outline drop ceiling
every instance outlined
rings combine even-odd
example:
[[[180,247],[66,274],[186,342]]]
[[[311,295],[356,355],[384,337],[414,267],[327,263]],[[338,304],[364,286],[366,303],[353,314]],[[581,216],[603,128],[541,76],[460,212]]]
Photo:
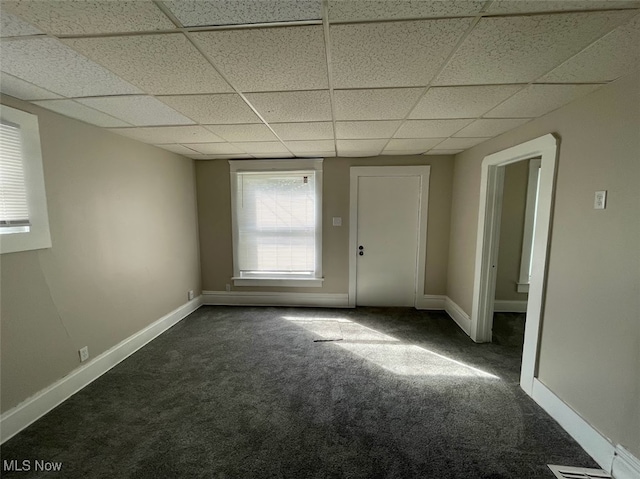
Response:
[[[537,118],[640,68],[640,1],[592,0],[196,0],[63,0],[53,1],[0,1],[1,68],[0,91],[53,111],[195,159],[455,154]]]

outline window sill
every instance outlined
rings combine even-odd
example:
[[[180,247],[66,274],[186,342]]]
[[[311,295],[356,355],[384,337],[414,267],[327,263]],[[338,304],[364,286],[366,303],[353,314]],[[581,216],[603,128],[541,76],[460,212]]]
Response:
[[[13,253],[51,248],[52,244],[47,221],[46,228],[33,228],[28,232],[4,234],[0,235],[0,254]]]
[[[529,291],[529,283],[517,283],[517,292],[520,293],[528,293]]]
[[[265,287],[269,286],[282,287],[322,287],[324,278],[297,279],[267,278],[240,278],[234,277],[232,278],[234,286],[261,286]]]

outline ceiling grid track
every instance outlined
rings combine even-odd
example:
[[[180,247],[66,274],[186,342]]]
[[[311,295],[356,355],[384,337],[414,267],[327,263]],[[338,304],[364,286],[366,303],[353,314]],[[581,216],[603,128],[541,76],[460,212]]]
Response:
[[[182,32],[196,50],[203,56],[212,67],[222,78],[247,105],[262,122],[273,134],[289,153],[295,157],[296,156],[288,147],[267,121],[263,117],[260,113],[251,103],[241,91],[233,84],[231,82],[223,72],[217,68],[213,61],[200,47],[190,34],[190,32],[186,30]],[[164,4],[161,0],[154,0],[154,2],[163,13],[177,26],[181,25],[180,21],[173,14]],[[254,155],[246,153],[253,158]],[[231,144],[233,142],[226,142]]]
[[[267,4],[184,4],[159,0],[129,5],[130,10],[114,9],[104,4],[79,8],[26,1],[3,11],[3,27],[9,22],[3,39],[3,92],[53,111],[137,139],[198,158],[313,156],[339,154],[339,141],[348,156],[439,154],[454,154],[553,111],[630,72],[640,54],[635,50],[640,34],[640,2],[631,0],[592,4],[578,0],[569,6],[523,0],[517,4],[494,0],[428,6],[421,2],[407,6],[355,0],[350,5],[330,0],[316,0],[301,4],[272,0]],[[405,22],[416,34],[403,33]],[[538,40],[536,28],[548,28]],[[212,106],[201,106],[197,95]]]
[[[526,84],[523,84],[523,88],[519,90],[503,100],[503,101],[494,106],[492,110],[497,108],[508,101],[516,95],[533,85],[558,85],[565,86],[569,84],[565,83],[556,83],[538,82],[538,80],[543,78],[557,68],[565,64],[583,52],[596,43],[612,33],[617,27],[597,38],[569,57],[559,64],[552,67],[535,79]],[[611,82],[585,82],[583,83],[571,83],[571,85],[592,85],[596,84],[603,85]],[[495,117],[485,117],[491,110],[487,111],[479,118],[484,119],[500,119]],[[556,109],[561,107],[564,105],[559,105]],[[532,118],[530,121],[534,120],[536,118]],[[554,111],[555,109],[548,112]]]
[[[325,53],[326,59],[329,96],[331,113],[335,155],[339,156],[338,145],[335,105],[333,82],[332,77],[333,78],[331,56],[331,48],[328,0],[322,0],[322,6],[323,30],[325,46]]]
[[[474,18],[463,34],[459,39],[448,56],[437,71],[435,73],[429,83],[424,89],[402,120],[400,124],[382,148],[381,152],[383,152],[391,141],[410,117],[412,113],[431,87],[432,82],[436,79],[448,64],[462,44],[473,30],[482,17],[482,13],[491,5],[492,0],[488,0],[483,6],[479,13]],[[445,141],[443,138],[443,141],[435,145],[431,149],[436,149],[439,144]],[[454,133],[448,136],[452,137]]]

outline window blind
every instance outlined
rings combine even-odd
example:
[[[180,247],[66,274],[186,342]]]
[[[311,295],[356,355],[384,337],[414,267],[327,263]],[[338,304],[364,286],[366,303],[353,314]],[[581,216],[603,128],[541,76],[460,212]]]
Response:
[[[8,229],[23,231],[30,224],[24,173],[21,131],[17,125],[2,121],[0,125],[0,231]]]
[[[316,270],[316,183],[314,170],[308,171],[294,171],[238,172],[237,177],[237,190],[236,207],[238,238],[238,262],[240,277],[249,278],[271,277],[294,278],[314,278]]]

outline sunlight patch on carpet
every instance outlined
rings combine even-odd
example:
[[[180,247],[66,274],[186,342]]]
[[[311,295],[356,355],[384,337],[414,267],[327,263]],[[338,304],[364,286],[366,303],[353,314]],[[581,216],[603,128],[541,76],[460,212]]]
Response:
[[[497,376],[443,355],[415,345],[404,343],[393,337],[344,318],[283,316],[283,318],[310,331],[333,344],[369,361],[395,374],[411,376],[436,376],[467,377],[499,379]]]

